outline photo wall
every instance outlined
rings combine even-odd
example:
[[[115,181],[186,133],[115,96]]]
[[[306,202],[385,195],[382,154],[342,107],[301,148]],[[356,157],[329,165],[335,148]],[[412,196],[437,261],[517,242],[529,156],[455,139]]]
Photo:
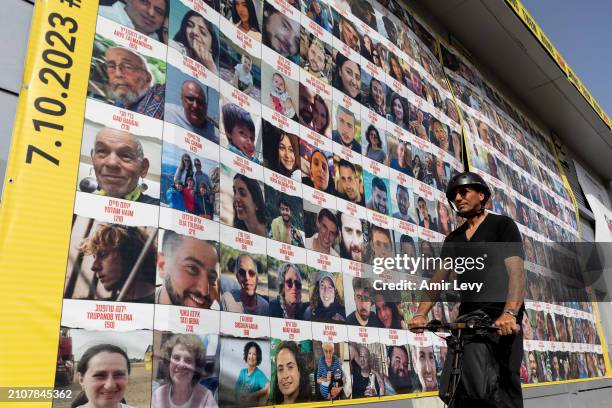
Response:
[[[443,44],[424,23],[394,2],[299,0],[150,0],[147,12],[138,9],[139,1],[100,1],[94,42],[65,284],[55,387],[80,392],[79,372],[96,346],[109,343],[125,350],[131,364],[124,400],[131,407],[164,407],[182,386],[192,385],[191,406],[265,406],[296,402],[334,402],[350,399],[435,395],[447,348],[445,342],[432,334],[412,334],[406,327],[418,305],[409,291],[397,296],[373,289],[373,280],[428,279],[431,271],[372,273],[374,257],[436,255],[434,245],[463,222],[450,208],[444,194],[449,178],[465,169],[463,158],[493,186],[492,211],[507,214],[519,222],[526,250],[529,285],[525,330],[524,383],[600,377],[606,374],[600,332],[587,293],[556,278],[557,269],[570,267],[571,245],[540,245],[578,241],[575,213],[545,136],[504,99],[462,56]],[[445,298],[433,308],[430,318],[452,322],[458,315],[457,303]],[[576,303],[552,304],[549,290],[576,291]],[[55,399],[54,406],[69,406],[72,401]],[[552,318],[553,326],[540,326]]]
[[[523,240],[527,275],[526,310],[523,320],[525,354],[521,369],[522,383],[537,383],[587,378],[605,373],[605,359],[597,323],[597,313],[590,301],[593,297],[581,274],[585,260],[580,258],[579,237],[575,208],[568,189],[560,176],[550,137],[545,135],[485,80],[467,60],[448,47],[442,45],[441,50],[446,72],[463,115],[469,162],[473,170],[482,175],[492,188],[492,196],[489,211],[506,215],[517,221]]]

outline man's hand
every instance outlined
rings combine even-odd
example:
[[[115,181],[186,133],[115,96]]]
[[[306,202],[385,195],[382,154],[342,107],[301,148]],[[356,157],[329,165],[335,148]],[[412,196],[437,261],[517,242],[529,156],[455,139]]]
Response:
[[[415,315],[410,321],[408,325],[409,330],[410,330],[415,333],[422,333],[424,329],[411,329],[414,327],[420,327],[425,326],[427,325],[427,321],[425,317],[421,315]]]
[[[516,318],[510,314],[503,312],[497,319],[494,324],[498,327],[498,334],[503,336],[504,335],[508,335],[513,334],[518,332],[519,327],[517,323]]]

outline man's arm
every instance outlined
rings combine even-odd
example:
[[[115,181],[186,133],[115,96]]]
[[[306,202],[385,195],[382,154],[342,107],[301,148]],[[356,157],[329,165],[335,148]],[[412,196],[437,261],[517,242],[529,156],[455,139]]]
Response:
[[[423,326],[427,323],[427,319],[425,317],[439,298],[440,294],[440,290],[428,290],[422,292],[422,296],[417,311],[411,320],[408,326]],[[450,271],[444,268],[438,268],[429,282],[431,283],[437,283],[447,279]],[[422,330],[416,330],[416,332],[422,332]]]
[[[510,313],[516,314],[522,306],[525,292],[525,279],[524,262],[522,258],[518,256],[512,256],[504,260],[505,266],[509,277],[508,290],[504,311],[495,321],[495,325],[499,327],[499,331],[501,335],[515,334],[518,330],[517,318]]]
[[[509,276],[509,287],[505,306],[504,310],[512,309],[518,311],[523,303],[525,292],[525,278],[524,262],[522,258],[518,256],[513,256],[504,260],[507,272]]]

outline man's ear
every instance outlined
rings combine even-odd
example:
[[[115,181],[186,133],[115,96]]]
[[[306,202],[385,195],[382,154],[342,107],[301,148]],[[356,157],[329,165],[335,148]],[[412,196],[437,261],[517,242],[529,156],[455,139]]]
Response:
[[[165,257],[162,252],[158,252],[157,261],[157,265],[159,272],[160,277],[165,280],[166,275],[164,267],[165,267]]]
[[[142,178],[145,178],[148,172],[149,166],[150,164],[148,159],[146,158],[144,158],[142,162],[142,166],[141,170],[140,175]]]

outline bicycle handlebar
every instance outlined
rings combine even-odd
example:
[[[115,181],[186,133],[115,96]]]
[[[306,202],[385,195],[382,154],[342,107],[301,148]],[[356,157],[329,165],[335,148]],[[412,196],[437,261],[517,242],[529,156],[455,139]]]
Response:
[[[432,320],[424,326],[419,326],[409,327],[409,330],[425,330],[433,332],[444,331],[459,330],[459,329],[471,331],[485,331],[496,332],[500,329],[494,325],[485,325],[472,322],[458,322],[448,323],[444,324],[437,320]]]

